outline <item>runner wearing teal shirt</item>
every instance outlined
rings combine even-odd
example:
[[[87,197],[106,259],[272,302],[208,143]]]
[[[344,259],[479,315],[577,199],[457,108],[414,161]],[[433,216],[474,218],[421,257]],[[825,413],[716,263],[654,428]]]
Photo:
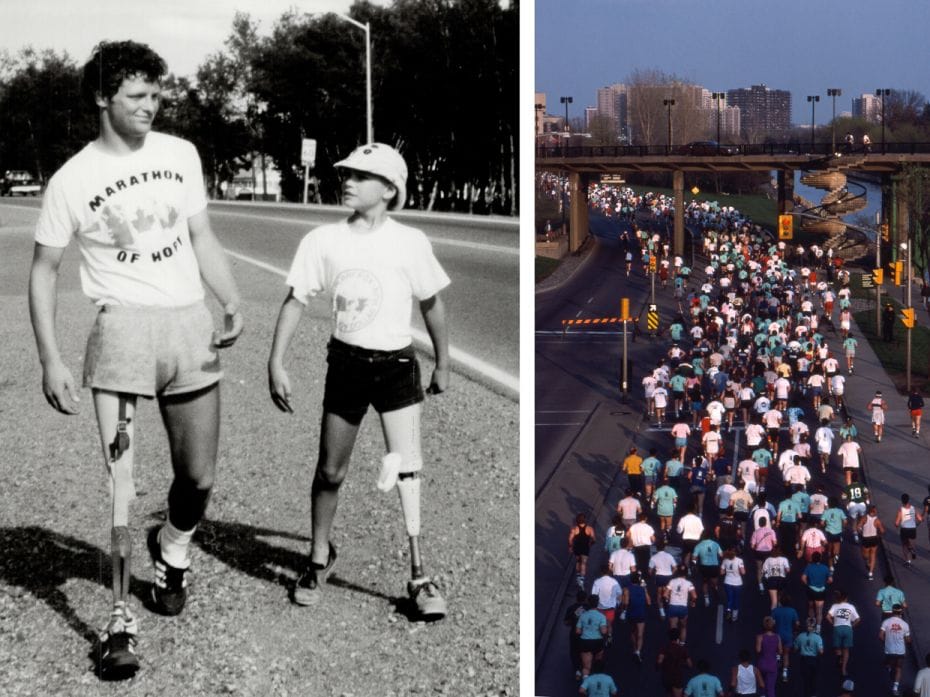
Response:
[[[612,677],[602,672],[602,666],[595,666],[595,671],[586,677],[581,684],[579,692],[587,697],[611,697],[618,694],[617,686]]]
[[[665,530],[670,528],[671,524],[671,519],[674,515],[678,495],[676,490],[671,486],[666,484],[658,488],[654,495],[657,515],[661,518],[668,517],[668,527],[662,522],[661,529]]]
[[[682,338],[682,334],[684,330],[683,325],[679,322],[675,321],[669,328],[669,332],[671,337],[674,342],[680,342]]]
[[[704,531],[702,540],[694,547],[693,556],[697,559],[703,581],[702,586],[704,597],[705,607],[709,607],[711,602],[710,590],[713,589],[713,596],[716,600],[718,593],[718,580],[720,573],[720,566],[722,555],[722,549],[716,540],[712,539],[710,531]]]
[[[899,604],[906,609],[905,593],[894,586],[894,577],[889,574],[884,577],[885,586],[878,591],[875,604],[881,609],[883,620],[891,615],[894,604]]]
[[[800,509],[795,501],[790,498],[786,498],[779,503],[776,519],[776,525],[778,530],[779,542],[782,548],[788,553],[796,549],[797,541],[797,525],[800,514]]]
[[[848,336],[843,342],[843,346],[845,353],[848,373],[852,375],[854,368],[854,361],[858,342],[853,336]]]
[[[799,634],[795,640],[795,647],[800,657],[800,670],[804,687],[803,695],[808,696],[816,694],[816,688],[819,658],[823,653],[823,641],[820,635],[815,631],[816,625],[814,619],[809,617],[806,631]]]
[[[709,664],[706,660],[700,659],[697,664],[698,674],[691,678],[685,687],[684,694],[688,697],[719,697],[724,694],[722,685],[719,679],[715,676],[709,673],[710,668]]]
[[[661,462],[655,455],[655,449],[651,449],[649,457],[645,458],[641,464],[642,473],[644,478],[644,491],[646,499],[650,499],[655,489],[658,472],[661,467]]]
[[[840,508],[836,497],[830,497],[828,500],[828,507],[821,516],[821,520],[824,525],[824,532],[827,538],[828,544],[828,553],[832,560],[830,566],[835,566],[839,559],[840,550],[843,530],[846,524],[847,516],[845,512]]]
[[[684,465],[678,458],[672,458],[665,462],[664,475],[670,486],[677,490],[680,486],[681,481],[680,481]]]

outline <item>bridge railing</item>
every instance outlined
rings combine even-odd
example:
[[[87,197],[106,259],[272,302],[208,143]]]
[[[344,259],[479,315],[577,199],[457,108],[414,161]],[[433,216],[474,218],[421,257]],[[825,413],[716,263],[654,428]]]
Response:
[[[718,146],[717,150],[701,150],[699,154],[690,155],[687,145],[625,145],[607,146],[585,145],[553,146],[539,146],[536,150],[537,159],[624,157],[676,156],[715,157],[724,158],[738,156],[765,155],[769,156],[784,155],[804,155],[827,156],[835,154],[832,142],[811,142],[789,141],[778,143],[743,144],[724,145]],[[848,154],[902,154],[909,155],[930,153],[930,143],[916,142],[889,142],[885,143],[872,143],[867,150],[859,144],[847,151],[842,143],[837,143],[835,151]]]

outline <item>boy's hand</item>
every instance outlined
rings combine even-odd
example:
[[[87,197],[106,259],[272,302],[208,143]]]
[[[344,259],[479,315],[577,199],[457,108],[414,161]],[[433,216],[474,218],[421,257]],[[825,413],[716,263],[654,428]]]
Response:
[[[433,395],[437,395],[443,392],[448,388],[449,376],[449,370],[446,368],[441,368],[437,367],[433,371],[430,384],[427,390],[427,394]]]
[[[294,413],[290,404],[291,392],[289,378],[283,367],[276,367],[269,365],[268,375],[270,395],[273,402],[277,408],[283,412],[290,413]]]
[[[71,372],[64,364],[59,361],[48,364],[43,371],[43,391],[46,399],[51,406],[61,413],[68,415],[78,414],[76,404],[80,401]]]
[[[240,311],[237,309],[231,312],[228,311],[224,313],[224,330],[222,333],[214,332],[214,345],[218,348],[226,348],[232,346],[236,341],[243,329],[244,325],[244,320]]]

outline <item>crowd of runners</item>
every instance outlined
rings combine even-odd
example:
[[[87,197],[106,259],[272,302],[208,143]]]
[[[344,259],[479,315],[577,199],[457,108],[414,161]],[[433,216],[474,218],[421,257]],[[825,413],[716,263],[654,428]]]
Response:
[[[855,668],[850,656],[884,654],[893,695],[900,694],[901,664],[911,632],[902,614],[907,602],[891,576],[875,579],[878,538],[891,526],[899,530],[905,560],[916,559],[915,530],[930,510],[930,495],[919,508],[903,493],[897,512],[877,510],[862,472],[861,438],[882,439],[887,400],[879,391],[864,405],[872,416],[869,432],[862,433],[849,416],[845,399],[847,381],[854,380],[857,338],[852,331],[848,275],[822,250],[791,247],[776,241],[736,211],[692,203],[687,214],[692,225],[700,224],[705,254],[700,282],[681,257],[671,256],[665,234],[637,229],[637,217],[630,214],[633,232],[620,235],[628,275],[646,269],[653,254],[663,288],[671,282],[680,313],[661,336],[660,356],[641,378],[649,430],[667,441],[642,453],[634,444],[621,458],[627,486],[606,533],[597,532],[583,513],[575,519],[567,543],[576,560],[577,600],[566,612],[573,667],[583,695],[613,695],[622,676],[611,665],[619,632],[628,632],[634,661],[654,665],[669,696],[775,695],[776,685],[796,670],[804,697],[815,696],[821,656],[835,654],[840,695],[854,690]],[[699,604],[708,607],[723,604],[726,620],[758,627],[757,639],[734,655],[693,662],[689,654],[689,612]],[[618,216],[650,199],[625,190],[597,187],[591,206]],[[668,637],[655,655],[643,654],[647,618],[661,620]],[[875,585],[874,607],[855,607],[849,601],[848,588],[866,582]],[[856,628],[865,613],[881,613],[878,636],[860,636]],[[753,591],[768,599],[760,616],[745,616],[742,599]],[[916,389],[908,399],[914,435],[919,434],[923,401]],[[843,540],[859,547],[862,561],[838,568]],[[608,562],[590,569],[586,560],[598,545]]]

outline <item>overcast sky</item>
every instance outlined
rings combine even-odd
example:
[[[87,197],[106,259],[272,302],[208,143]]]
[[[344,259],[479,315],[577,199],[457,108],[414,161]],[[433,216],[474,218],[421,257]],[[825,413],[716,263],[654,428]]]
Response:
[[[205,57],[222,49],[225,38],[229,35],[235,10],[245,11],[261,22],[260,33],[268,34],[276,19],[292,6],[309,13],[346,12],[353,0],[305,0],[299,3],[292,0],[0,0],[0,48],[15,54],[27,44],[39,49],[49,48],[67,51],[80,65],[87,60],[94,45],[104,39],[131,39],[147,43],[167,61],[170,71],[180,76],[192,76]],[[346,23],[346,33],[361,31]],[[388,0],[374,0],[375,5],[388,5]]]
[[[596,106],[596,88],[624,81],[632,70],[656,68],[718,92],[757,84],[792,91],[793,122],[810,124],[811,110],[806,95],[822,96],[816,107],[816,123],[825,123],[831,119],[832,99],[825,96],[828,87],[844,90],[836,102],[837,113],[851,110],[851,98],[881,88],[916,90],[930,99],[930,1],[918,0],[718,0],[536,0],[536,90],[546,92],[550,113],[565,114],[558,97],[573,96],[570,116],[581,116],[585,106]]]

